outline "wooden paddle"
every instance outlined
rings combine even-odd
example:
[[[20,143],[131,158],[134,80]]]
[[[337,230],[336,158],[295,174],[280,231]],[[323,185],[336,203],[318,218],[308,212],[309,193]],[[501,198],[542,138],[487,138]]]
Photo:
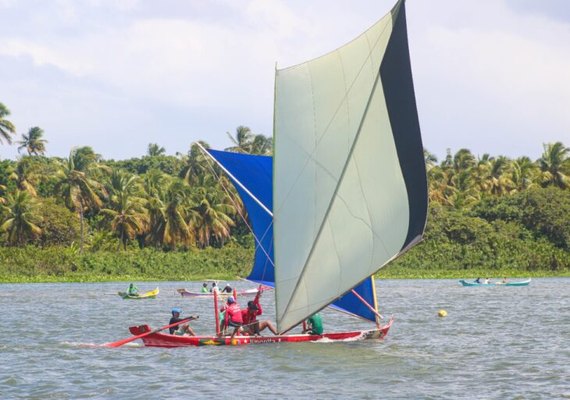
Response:
[[[146,336],[156,333],[169,328],[177,326],[181,324],[198,318],[200,316],[193,316],[186,318],[172,324],[167,325],[144,333],[114,342],[106,343],[101,346],[108,347],[113,347],[111,348],[119,347],[125,344]]]

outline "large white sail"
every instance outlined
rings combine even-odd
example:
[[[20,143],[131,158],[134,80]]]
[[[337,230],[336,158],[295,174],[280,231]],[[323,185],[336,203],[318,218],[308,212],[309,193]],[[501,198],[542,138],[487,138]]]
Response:
[[[277,319],[279,331],[286,331],[330,303],[373,274],[389,261],[419,240],[423,232],[427,207],[427,189],[422,147],[409,63],[404,4],[400,1],[391,12],[354,41],[324,56],[296,66],[276,71],[274,131],[274,204],[275,272]]]

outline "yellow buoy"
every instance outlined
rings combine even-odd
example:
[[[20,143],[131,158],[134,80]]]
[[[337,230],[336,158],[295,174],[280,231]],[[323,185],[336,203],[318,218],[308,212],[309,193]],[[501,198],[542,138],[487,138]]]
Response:
[[[447,316],[447,312],[445,310],[441,309],[440,311],[439,309],[438,316],[441,317],[445,317]]]

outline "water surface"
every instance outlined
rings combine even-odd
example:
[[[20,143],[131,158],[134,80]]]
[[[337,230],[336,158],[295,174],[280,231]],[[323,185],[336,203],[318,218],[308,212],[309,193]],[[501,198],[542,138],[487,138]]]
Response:
[[[138,341],[117,349],[101,348],[96,345],[129,337],[128,326],[147,323],[154,327],[167,325],[173,305],[181,307],[185,314],[199,314],[201,318],[192,325],[198,333],[209,334],[214,331],[212,304],[210,300],[182,298],[175,292],[177,288],[200,289],[200,282],[137,283],[142,292],[160,286],[161,293],[155,300],[125,301],[115,294],[129,283],[71,284],[1,284],[0,292],[0,399],[30,399],[201,398],[250,397],[254,398],[455,399],[541,399],[570,398],[570,278],[555,279],[534,279],[529,287],[461,287],[456,280],[378,280],[377,287],[381,313],[397,318],[386,340],[342,343],[288,343],[235,347],[212,347],[165,349],[143,347]],[[370,328],[367,324],[339,313],[324,311],[324,323],[327,330]],[[265,293],[262,300],[266,316],[274,321],[272,293]],[[239,289],[254,286],[246,282],[232,282]],[[449,312],[446,318],[437,317],[439,308]]]

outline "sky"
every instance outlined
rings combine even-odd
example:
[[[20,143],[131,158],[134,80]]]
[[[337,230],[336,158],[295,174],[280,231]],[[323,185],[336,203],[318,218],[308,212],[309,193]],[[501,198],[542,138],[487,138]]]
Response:
[[[186,153],[194,141],[203,140],[219,150],[231,146],[227,133],[234,133],[239,125],[249,126],[254,133],[272,136],[274,71],[328,53],[359,35],[390,10],[395,0],[123,0],[0,0],[0,101],[12,111],[8,119],[17,126],[17,141],[34,125],[44,129],[48,156],[66,157],[74,146],[90,146],[105,159],[124,159],[146,155],[149,142],[165,147],[167,154]],[[566,0],[408,0],[406,4],[409,42],[416,97],[424,147],[441,160],[449,148],[452,153],[466,147],[479,157],[486,153],[514,158],[525,155],[537,160],[542,154],[544,144],[559,141],[570,147],[570,3]],[[18,158],[17,144],[12,146],[0,144],[0,158]]]

